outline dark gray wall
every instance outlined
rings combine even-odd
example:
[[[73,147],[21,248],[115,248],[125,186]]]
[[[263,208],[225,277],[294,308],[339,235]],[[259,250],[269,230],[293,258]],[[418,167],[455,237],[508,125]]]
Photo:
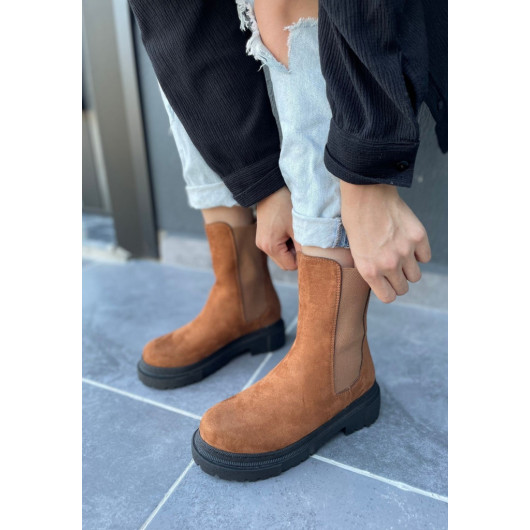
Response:
[[[177,150],[170,132],[168,119],[161,100],[157,82],[148,57],[143,47],[138,30],[135,32],[139,74],[150,169],[156,210],[158,229],[185,234],[203,236],[202,221],[199,213],[188,207],[182,176],[182,172]],[[434,124],[429,112],[425,107],[420,114],[420,120],[422,141],[418,156],[413,187],[409,189],[400,189],[401,195],[418,216],[424,224],[429,234],[433,256],[432,263],[445,267],[447,263],[447,156],[442,154],[438,148],[434,131]]]
[[[421,134],[421,141],[416,163],[413,185],[408,189],[400,188],[400,194],[424,224],[429,236],[432,252],[432,263],[447,267],[448,253],[448,157],[440,151],[434,130],[434,122],[427,107],[425,105],[421,110],[419,119]]]

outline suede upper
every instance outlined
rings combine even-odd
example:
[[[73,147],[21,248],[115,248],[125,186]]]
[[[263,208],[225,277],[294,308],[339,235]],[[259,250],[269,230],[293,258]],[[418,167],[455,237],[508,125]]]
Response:
[[[149,365],[161,367],[182,367],[201,361],[232,341],[252,332],[277,322],[281,317],[281,308],[268,271],[266,255],[255,246],[256,224],[233,228],[226,223],[216,222],[205,226],[211,252],[213,268],[216,279],[204,308],[193,321],[174,331],[150,341],[144,348],[142,360]]]
[[[292,444],[319,427],[371,388],[375,381],[375,372],[366,336],[366,311],[370,290],[355,268],[343,270],[335,260],[307,256],[299,253],[299,316],[296,340],[287,355],[269,374],[249,388],[209,409],[203,417],[199,428],[202,439],[211,446],[224,451],[253,454],[278,450]],[[340,322],[342,327],[351,325],[356,333],[362,333],[362,337],[348,337],[348,329],[339,330],[347,340],[340,339],[342,349],[350,345],[348,353],[350,358],[346,363],[347,377],[337,377],[336,370],[344,369],[345,351],[341,351],[341,360],[335,361],[336,329],[341,298],[346,300],[352,306],[349,314],[352,322]],[[349,282],[342,282],[343,272],[349,276]],[[337,381],[341,387],[336,389]]]

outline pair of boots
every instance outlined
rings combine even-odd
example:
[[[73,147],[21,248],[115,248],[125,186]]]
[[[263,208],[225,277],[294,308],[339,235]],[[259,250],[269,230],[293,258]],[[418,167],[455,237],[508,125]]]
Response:
[[[284,359],[260,381],[236,395],[215,405],[205,413],[191,442],[194,461],[207,473],[231,480],[256,480],[275,476],[305,460],[339,431],[349,434],[374,422],[379,414],[380,396],[366,334],[366,315],[370,290],[355,268],[343,268],[333,260],[300,254],[298,258],[299,276],[299,313],[296,340]],[[139,377],[147,385],[158,388],[174,388],[198,381],[217,370],[236,356],[249,351],[253,354],[271,351],[282,346],[285,340],[280,304],[269,275],[266,255],[255,246],[255,225],[233,228],[223,222],[206,225],[216,280],[206,305],[196,319],[183,327],[148,343],[138,366]]]

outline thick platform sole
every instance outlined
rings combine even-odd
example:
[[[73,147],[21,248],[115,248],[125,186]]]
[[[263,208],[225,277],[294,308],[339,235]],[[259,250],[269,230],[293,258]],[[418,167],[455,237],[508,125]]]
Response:
[[[251,454],[232,453],[219,450],[205,442],[197,429],[192,438],[192,453],[194,461],[207,473],[225,480],[240,481],[254,481],[274,477],[304,461],[317,451],[320,447],[341,431],[348,435],[374,423],[378,417],[380,408],[380,390],[376,381],[371,389],[323,425],[300,440],[280,450],[265,453]]]
[[[152,366],[140,360],[137,366],[138,378],[147,386],[159,389],[172,389],[198,382],[217,371],[237,356],[249,352],[253,355],[273,351],[282,347],[285,343],[285,335],[284,322],[280,319],[276,323],[246,335],[235,340],[201,361],[184,367],[167,368]]]

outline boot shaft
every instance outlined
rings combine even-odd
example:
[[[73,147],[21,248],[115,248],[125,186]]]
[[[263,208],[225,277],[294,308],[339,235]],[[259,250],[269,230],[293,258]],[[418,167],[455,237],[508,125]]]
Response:
[[[231,305],[236,305],[241,315],[241,321],[247,323],[252,322],[261,317],[267,319],[267,324],[274,322],[280,318],[281,314],[280,303],[270,277],[267,262],[267,256],[255,245],[256,229],[256,224],[238,227],[232,227],[225,223],[217,222],[205,225],[205,229],[209,243],[216,282],[214,286],[215,296],[229,300]]]
[[[370,387],[376,378],[367,338],[367,324],[366,317],[370,293],[370,288],[355,268],[343,268],[334,260],[308,256],[298,253],[299,271],[299,319],[296,344],[305,363],[310,363],[313,367],[310,371],[316,374],[319,370],[323,393],[331,395],[346,394],[360,383],[362,387]],[[322,382],[323,374],[330,374],[330,379]]]
[[[230,453],[254,454],[280,450],[300,441],[342,413],[351,405],[374,387],[375,374],[366,336],[366,311],[370,290],[356,269],[344,269],[334,260],[308,256],[298,253],[299,284],[299,313],[296,340],[288,354],[263,378],[247,389],[210,409],[201,420],[200,433],[202,440],[211,446]]]

